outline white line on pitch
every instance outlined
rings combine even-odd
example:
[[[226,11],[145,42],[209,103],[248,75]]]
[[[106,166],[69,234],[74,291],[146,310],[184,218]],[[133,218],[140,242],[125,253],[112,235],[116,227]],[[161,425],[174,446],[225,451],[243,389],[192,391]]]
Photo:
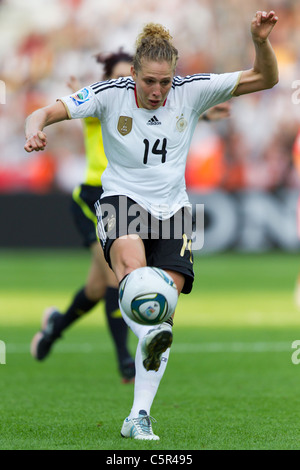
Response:
[[[190,354],[197,353],[217,353],[221,352],[226,353],[249,353],[280,352],[291,351],[292,340],[291,342],[228,342],[186,343],[178,343],[174,342],[172,348],[172,353],[186,353]],[[110,344],[106,343],[99,345],[84,343],[59,343],[55,349],[61,353],[82,353],[103,352],[111,350],[112,346]],[[29,353],[30,348],[30,344],[21,344],[7,343],[6,348],[7,354],[22,354]]]

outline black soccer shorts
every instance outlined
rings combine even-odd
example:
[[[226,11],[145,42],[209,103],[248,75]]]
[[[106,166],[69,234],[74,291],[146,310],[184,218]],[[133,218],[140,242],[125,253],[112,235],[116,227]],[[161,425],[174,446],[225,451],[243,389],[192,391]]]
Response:
[[[104,253],[105,259],[111,267],[109,252],[113,242],[118,238],[130,234],[136,234],[140,236],[144,243],[147,265],[170,270],[183,274],[185,278],[185,283],[182,292],[186,294],[191,292],[194,278],[193,265],[193,258],[191,238],[192,234],[192,216],[189,211],[183,208],[178,211],[174,216],[166,220],[159,220],[131,199],[125,196],[109,196],[100,199],[95,205],[97,218],[97,226],[98,234]]]
[[[74,189],[72,196],[71,207],[71,211],[75,225],[82,237],[84,246],[89,247],[98,240],[96,226],[97,228],[97,220],[95,210],[95,203],[100,197],[103,192],[102,186],[94,186],[83,184]]]

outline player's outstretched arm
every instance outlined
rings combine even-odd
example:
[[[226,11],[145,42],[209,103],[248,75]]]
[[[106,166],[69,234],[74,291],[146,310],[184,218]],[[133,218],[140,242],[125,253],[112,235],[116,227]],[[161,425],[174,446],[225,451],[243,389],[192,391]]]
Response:
[[[27,152],[38,151],[43,150],[47,144],[47,139],[46,135],[43,131],[44,127],[54,123],[69,119],[67,112],[65,107],[61,101],[57,101],[55,104],[36,110],[32,114],[28,116],[25,122],[25,130],[26,142],[24,148]]]
[[[279,19],[278,18],[273,10],[268,13],[263,11],[257,11],[251,23],[251,32],[256,54],[254,64],[252,69],[242,72],[239,84],[235,91],[234,96],[250,93],[266,89],[271,88],[278,82],[278,67],[277,60],[269,39],[269,35]]]

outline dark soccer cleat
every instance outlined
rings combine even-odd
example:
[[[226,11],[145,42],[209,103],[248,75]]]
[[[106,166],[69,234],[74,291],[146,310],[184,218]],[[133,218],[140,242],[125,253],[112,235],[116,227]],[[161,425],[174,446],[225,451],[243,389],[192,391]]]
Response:
[[[166,324],[162,324],[154,329],[150,329],[143,339],[141,345],[141,349],[143,360],[143,364],[146,370],[149,371],[151,370],[158,371],[159,367],[160,367],[162,354],[171,346],[173,338],[172,332],[169,326],[164,325]]]
[[[41,331],[35,334],[32,340],[31,345],[31,353],[34,358],[40,361],[46,358],[50,352],[53,345],[55,341],[61,337],[61,332],[57,324],[62,315],[58,310],[53,307],[50,307],[44,312]]]

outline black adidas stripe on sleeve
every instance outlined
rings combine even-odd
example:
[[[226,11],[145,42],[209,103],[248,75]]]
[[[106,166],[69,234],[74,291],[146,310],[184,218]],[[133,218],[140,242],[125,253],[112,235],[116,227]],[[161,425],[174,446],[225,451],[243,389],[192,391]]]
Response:
[[[126,78],[122,78],[120,79],[113,79],[113,80],[97,82],[91,85],[91,87],[93,90],[95,94],[96,94],[102,91],[113,88],[122,88],[133,89],[134,91],[135,85],[133,80],[129,78],[125,79]]]
[[[174,77],[172,85],[173,89],[174,88],[178,86],[182,86],[188,83],[191,83],[195,81],[204,80],[210,80],[211,78],[211,74],[207,73],[203,73],[205,74],[197,74],[191,75],[184,77],[180,77],[178,76]]]

